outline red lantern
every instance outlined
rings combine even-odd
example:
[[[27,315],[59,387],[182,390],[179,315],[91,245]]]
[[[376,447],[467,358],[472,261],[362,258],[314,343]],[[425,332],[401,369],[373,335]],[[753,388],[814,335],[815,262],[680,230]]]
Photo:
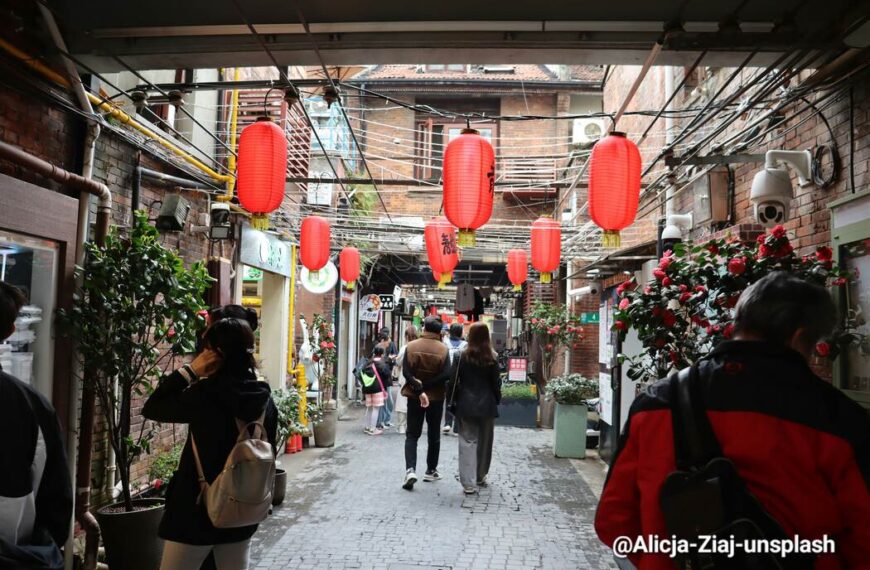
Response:
[[[443,161],[443,189],[444,211],[448,220],[459,229],[459,245],[473,247],[475,243],[475,230],[484,225],[491,217],[493,203],[495,172],[495,157],[491,144],[474,129],[464,129],[461,134],[446,146]]]
[[[528,273],[528,261],[526,251],[518,249],[513,249],[508,251],[507,264],[507,270],[509,279],[514,286],[513,291],[522,291],[522,284],[526,281]]]
[[[619,232],[634,222],[637,213],[641,179],[641,158],[637,146],[625,137],[624,133],[614,132],[599,140],[593,147],[590,158],[588,198],[589,212],[593,221],[604,230],[603,241],[605,247],[618,247],[620,243]]]
[[[339,257],[340,275],[342,280],[346,282],[348,291],[354,290],[354,285],[360,274],[360,254],[358,249],[354,247],[346,247],[341,250]]]
[[[304,218],[301,225],[300,256],[302,264],[312,273],[312,277],[317,277],[318,271],[326,265],[330,256],[330,226],[327,220],[319,216],[309,216]]]
[[[440,275],[438,288],[442,289],[452,280],[452,273],[458,263],[458,249],[456,243],[455,230],[445,218],[440,217],[433,219],[426,223],[424,233],[429,262],[432,271]]]
[[[531,247],[532,265],[540,274],[540,283],[551,283],[551,273],[557,270],[560,263],[561,231],[559,223],[547,216],[538,219],[532,224],[531,233]]]
[[[287,141],[281,128],[266,117],[261,117],[254,123],[243,129],[239,138],[237,177],[239,201],[244,208],[252,213],[251,226],[258,229],[269,229],[268,214],[278,208],[282,203],[285,191],[287,160]]]

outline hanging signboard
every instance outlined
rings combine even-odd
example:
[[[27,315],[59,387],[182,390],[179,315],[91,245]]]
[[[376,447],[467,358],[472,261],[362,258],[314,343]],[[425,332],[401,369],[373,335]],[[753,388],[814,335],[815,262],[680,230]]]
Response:
[[[394,311],[394,296],[392,295],[382,294],[378,296],[381,302],[381,310],[386,311]]]
[[[360,298],[359,320],[367,322],[378,322],[378,320],[382,304],[379,295],[375,294],[370,294]]]
[[[580,324],[600,324],[600,312],[584,312],[580,314]]]
[[[273,235],[257,230],[245,225],[242,229],[240,253],[240,260],[243,264],[273,273],[289,277],[291,264],[290,245]]]
[[[508,381],[515,382],[525,382],[527,379],[527,368],[528,362],[526,358],[508,358]]]

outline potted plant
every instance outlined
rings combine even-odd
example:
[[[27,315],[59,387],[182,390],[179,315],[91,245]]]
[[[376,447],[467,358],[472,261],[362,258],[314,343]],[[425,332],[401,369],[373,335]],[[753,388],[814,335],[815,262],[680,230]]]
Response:
[[[539,393],[543,396],[548,382],[552,374],[553,368],[559,354],[569,347],[576,347],[582,338],[582,329],[577,318],[569,314],[567,308],[563,305],[549,303],[535,302],[527,319],[531,330],[536,337],[541,351],[541,372],[539,380]],[[555,401],[540,397],[540,426],[546,428],[552,428],[555,408]]]
[[[276,444],[276,452],[280,453],[284,448],[289,437],[296,431],[299,420],[299,405],[301,397],[296,388],[291,386],[287,388],[277,390],[273,392],[272,397],[277,409],[278,417]],[[287,474],[286,470],[276,467],[276,472],[272,500],[273,507],[283,503],[286,493]]]
[[[599,388],[597,382],[586,378],[579,374],[574,373],[560,376],[551,379],[547,386],[546,399],[555,401],[554,434],[554,453],[557,457],[584,458],[586,447],[587,415],[587,400],[598,396]]]
[[[525,427],[537,427],[537,412],[538,400],[536,385],[523,382],[504,383],[501,390],[502,398],[499,407],[499,417],[495,419],[497,425]]]
[[[334,389],[336,382],[334,374],[334,367],[337,360],[337,352],[332,330],[332,326],[321,314],[315,314],[312,323],[311,346],[313,353],[312,360],[316,363],[318,370],[319,401],[322,418],[320,422],[314,424],[313,430],[316,447],[334,447],[338,418],[337,403],[334,397]]]
[[[132,226],[125,235],[114,227],[102,247],[87,243],[85,265],[75,270],[82,285],[71,309],[60,314],[60,321],[77,344],[77,351],[87,372],[82,380],[94,387],[104,420],[108,442],[114,451],[122,492],[121,502],[100,509],[97,514],[110,567],[128,570],[153,570],[159,567],[163,543],[157,536],[157,527],[162,516],[162,499],[134,499],[131,477],[132,464],[144,453],[148,453],[156,430],[148,421],[134,430],[130,422],[135,399],[145,396],[177,355],[194,352],[196,337],[205,321],[198,313],[204,308],[202,297],[211,280],[203,264],[197,263],[186,269],[179,255],[161,246],[159,232],[148,223],[146,212],[134,212]]]
[[[155,455],[148,469],[148,474],[152,491],[151,496],[163,497],[169,483],[177,470],[183,448],[183,443],[176,443],[170,448]]]

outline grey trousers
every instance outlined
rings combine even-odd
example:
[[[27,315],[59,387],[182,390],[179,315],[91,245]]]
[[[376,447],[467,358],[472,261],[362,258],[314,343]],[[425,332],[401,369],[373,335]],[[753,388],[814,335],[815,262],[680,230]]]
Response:
[[[483,481],[488,473],[491,462],[494,433],[494,418],[484,418],[462,417],[459,421],[458,441],[460,481],[464,488],[477,488],[479,482]]]
[[[218,570],[247,570],[250,544],[250,539],[241,542],[215,545],[192,545],[169,541],[165,541],[163,555],[160,570],[195,570],[199,568],[208,556],[210,552],[214,551],[215,561]]]

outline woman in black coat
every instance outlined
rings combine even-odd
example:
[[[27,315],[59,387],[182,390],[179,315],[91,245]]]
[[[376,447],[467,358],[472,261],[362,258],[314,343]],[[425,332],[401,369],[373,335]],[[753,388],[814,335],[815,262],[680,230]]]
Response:
[[[204,334],[206,348],[190,363],[164,377],[143,408],[143,416],[154,421],[189,424],[188,438],[183,450],[178,468],[167,489],[165,511],[158,533],[165,541],[161,570],[197,570],[212,551],[218,570],[247,570],[250,539],[257,529],[257,525],[217,530],[210,522],[204,503],[198,501],[200,487],[190,441],[191,433],[196,440],[206,481],[212,482],[222,470],[228,456],[240,436],[236,418],[247,423],[263,419],[268,438],[274,449],[276,437],[277,413],[268,384],[256,380],[254,357],[254,336],[249,322],[238,318],[225,318],[212,324]]]
[[[483,323],[475,323],[470,327],[467,339],[467,346],[453,362],[448,389],[448,402],[455,402],[456,408],[455,414],[459,421],[459,465],[460,481],[466,494],[473,494],[482,486],[486,486],[486,479],[491,463],[494,428],[494,420],[498,415],[498,408],[501,398],[501,382],[496,356],[492,348],[488,326]]]

